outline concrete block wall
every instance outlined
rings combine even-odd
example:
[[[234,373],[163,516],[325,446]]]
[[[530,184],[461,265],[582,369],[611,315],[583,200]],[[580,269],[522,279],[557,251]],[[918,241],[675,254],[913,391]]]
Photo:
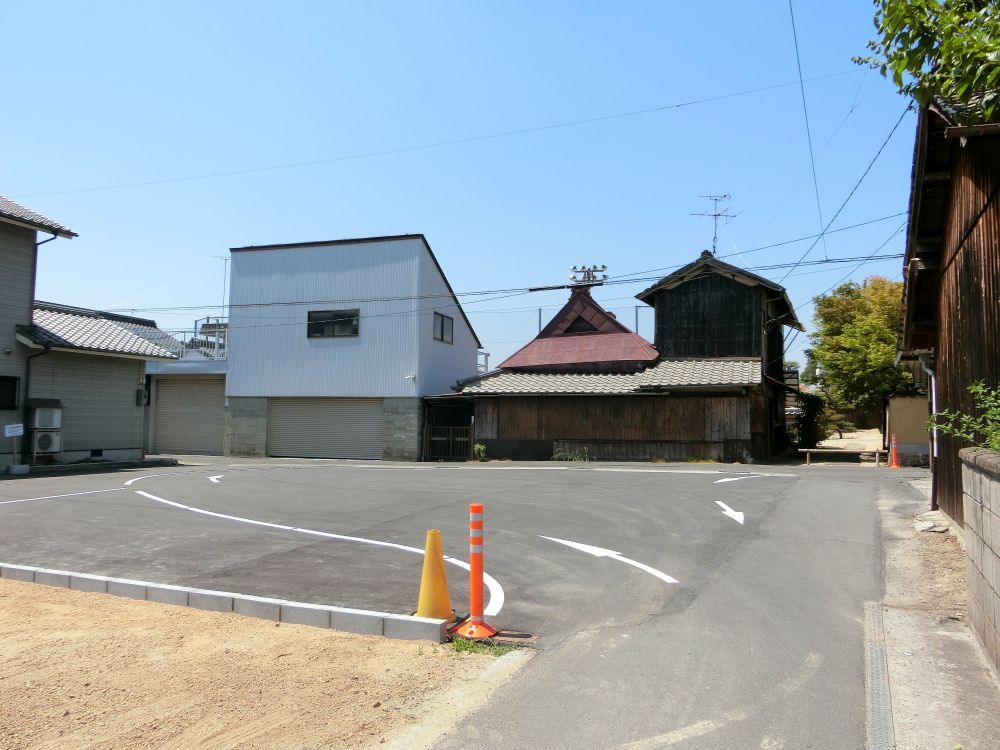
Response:
[[[1000,453],[977,448],[960,450],[961,457],[966,551],[966,566],[969,621],[991,663],[1000,671],[1000,545]]]
[[[267,455],[268,398],[264,397],[238,397],[230,396],[227,400],[227,406],[225,419],[224,454],[232,456],[260,457]]]
[[[385,423],[383,454],[384,460],[419,461],[421,450],[422,405],[420,398],[385,398],[383,402]]]

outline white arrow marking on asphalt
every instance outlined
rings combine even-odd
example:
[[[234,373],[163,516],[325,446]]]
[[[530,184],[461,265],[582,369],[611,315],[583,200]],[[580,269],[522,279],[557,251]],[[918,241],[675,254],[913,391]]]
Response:
[[[582,543],[539,535],[541,537],[570,547],[597,557],[608,557],[632,566],[644,571],[668,583],[678,583],[677,579],[649,566],[622,556],[619,552]]]
[[[214,475],[216,476],[212,476],[208,477],[208,480],[213,483],[220,483],[220,479],[225,475]]]
[[[723,483],[730,482],[739,481],[743,479],[748,479],[760,477],[762,475],[746,475],[744,476],[732,477],[728,478],[720,479],[713,482],[714,483]]]
[[[736,512],[725,503],[721,501],[715,501],[717,505],[718,505],[722,508],[723,514],[732,518],[740,524],[744,524],[744,512]]]

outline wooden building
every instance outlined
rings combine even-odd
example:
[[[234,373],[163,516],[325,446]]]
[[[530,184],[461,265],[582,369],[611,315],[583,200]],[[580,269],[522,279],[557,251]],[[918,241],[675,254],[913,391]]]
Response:
[[[909,223],[904,268],[904,290],[900,313],[899,349],[901,358],[919,359],[930,375],[928,392],[932,410],[975,412],[967,386],[982,379],[994,387],[1000,382],[1000,349],[997,342],[1000,320],[1000,123],[966,127],[962,111],[939,101],[920,110],[913,165]],[[934,503],[959,523],[964,523],[959,450],[968,444],[940,433],[931,437]]]
[[[671,460],[704,459],[747,462],[764,459],[784,448],[782,326],[800,326],[782,287],[705,254],[637,296],[656,309],[656,346],[630,331],[592,299],[588,286],[575,287],[569,300],[537,337],[491,372],[460,384],[459,393],[474,403],[474,441],[484,444],[489,456],[542,460],[557,457],[586,457],[592,460]]]

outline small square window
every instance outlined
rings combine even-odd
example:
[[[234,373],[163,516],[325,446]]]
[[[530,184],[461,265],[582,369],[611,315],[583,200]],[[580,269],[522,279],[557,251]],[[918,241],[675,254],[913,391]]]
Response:
[[[434,339],[449,344],[453,344],[453,318],[434,312],[434,322],[433,335]]]
[[[342,310],[308,311],[307,334],[309,338],[344,337],[357,337],[359,333],[359,309]]]
[[[18,408],[18,402],[19,378],[15,377],[6,377],[0,377],[0,409],[14,409]]]

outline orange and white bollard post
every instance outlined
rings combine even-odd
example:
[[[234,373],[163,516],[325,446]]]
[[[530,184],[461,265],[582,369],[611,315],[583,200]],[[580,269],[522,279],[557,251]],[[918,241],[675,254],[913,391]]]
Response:
[[[891,444],[890,463],[888,468],[893,469],[901,469],[902,467],[898,460],[897,441],[896,434],[892,432],[891,439]]]
[[[484,591],[484,561],[483,546],[484,538],[483,503],[471,503],[470,508],[470,613],[468,618],[451,632],[468,639],[482,639],[494,636],[498,631],[486,623],[484,617],[483,595]]]

